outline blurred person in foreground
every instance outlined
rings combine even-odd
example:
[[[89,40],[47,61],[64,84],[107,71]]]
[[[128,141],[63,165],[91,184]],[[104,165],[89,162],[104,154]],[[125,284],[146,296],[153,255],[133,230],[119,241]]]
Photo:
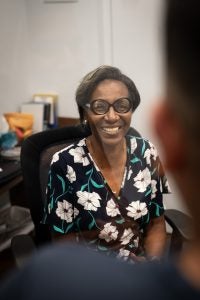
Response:
[[[154,258],[160,258],[163,254],[165,248],[166,234],[163,201],[163,193],[168,193],[168,183],[164,174],[156,148],[151,142],[137,135],[130,128],[131,120],[140,102],[140,95],[133,81],[117,68],[112,66],[102,65],[84,76],[79,85],[76,92],[76,101],[83,126],[90,129],[90,135],[73,143],[54,154],[50,168],[47,189],[47,205],[44,216],[43,222],[50,226],[54,239],[72,241],[92,248],[96,251],[109,255],[115,256],[120,259],[136,262]]]
[[[200,87],[199,83],[200,69],[200,2],[196,0],[167,0],[166,39],[166,96],[156,109],[154,117],[154,125],[163,148],[165,159],[165,164],[173,175],[182,194],[183,200],[191,214],[193,219],[193,237],[188,246],[175,261],[164,262],[160,263],[152,262],[134,265],[106,257],[85,248],[69,245],[62,245],[54,247],[50,247],[38,255],[22,270],[18,273],[13,274],[9,280],[1,286],[0,299],[12,299],[13,294],[18,299],[64,299],[68,298],[73,299],[162,299],[200,299],[200,202],[198,198],[200,178],[199,166],[200,162],[200,122]]]

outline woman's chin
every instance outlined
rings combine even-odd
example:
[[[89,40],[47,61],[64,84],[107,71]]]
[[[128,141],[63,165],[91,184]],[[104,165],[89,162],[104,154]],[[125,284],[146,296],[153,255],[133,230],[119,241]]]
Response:
[[[124,139],[124,135],[122,134],[116,133],[118,134],[113,134],[103,133],[105,134],[101,134],[100,138],[102,143],[108,146],[118,146],[122,143]]]

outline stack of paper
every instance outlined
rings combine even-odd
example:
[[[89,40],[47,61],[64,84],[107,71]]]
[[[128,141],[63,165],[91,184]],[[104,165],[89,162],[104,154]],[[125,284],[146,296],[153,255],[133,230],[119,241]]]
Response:
[[[57,102],[58,96],[55,94],[34,94],[31,102],[23,103],[21,106],[21,112],[33,114],[34,120],[33,133],[42,131],[46,129],[53,128],[57,126]]]

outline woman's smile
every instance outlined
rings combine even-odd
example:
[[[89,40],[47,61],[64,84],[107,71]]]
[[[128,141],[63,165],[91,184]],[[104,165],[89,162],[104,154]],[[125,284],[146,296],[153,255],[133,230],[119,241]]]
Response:
[[[102,101],[105,106],[105,101],[111,105],[105,113],[99,114],[95,114],[95,111],[89,110],[87,112],[87,119],[90,125],[93,136],[95,138],[99,141],[99,139],[105,144],[113,145],[117,146],[124,138],[128,129],[129,129],[132,115],[132,110],[130,110],[125,113],[118,113],[113,106],[113,103],[121,99],[127,99],[129,95],[128,90],[125,84],[119,81],[115,80],[105,80],[98,84],[91,97],[93,102],[97,105],[97,101]],[[98,110],[105,108],[101,108],[102,103],[98,103],[99,104],[94,108]],[[124,101],[123,104],[120,108],[121,110],[124,106]]]
[[[120,129],[120,127],[102,127],[102,130],[107,133],[111,135],[114,135],[118,133]]]

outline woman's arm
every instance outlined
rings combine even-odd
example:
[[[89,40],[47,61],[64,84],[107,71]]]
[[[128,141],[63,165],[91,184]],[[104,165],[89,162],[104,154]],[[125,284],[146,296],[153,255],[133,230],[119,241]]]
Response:
[[[152,218],[145,231],[144,245],[147,258],[151,258],[156,257],[160,258],[163,254],[165,250],[166,244],[166,237],[167,239],[166,231],[166,227],[165,222],[164,215],[154,218]]]
[[[51,232],[52,238],[52,240],[56,242],[58,241],[59,242],[68,241],[66,242],[74,243],[78,241],[78,237],[77,233],[73,232],[66,234],[61,234],[54,231]]]

